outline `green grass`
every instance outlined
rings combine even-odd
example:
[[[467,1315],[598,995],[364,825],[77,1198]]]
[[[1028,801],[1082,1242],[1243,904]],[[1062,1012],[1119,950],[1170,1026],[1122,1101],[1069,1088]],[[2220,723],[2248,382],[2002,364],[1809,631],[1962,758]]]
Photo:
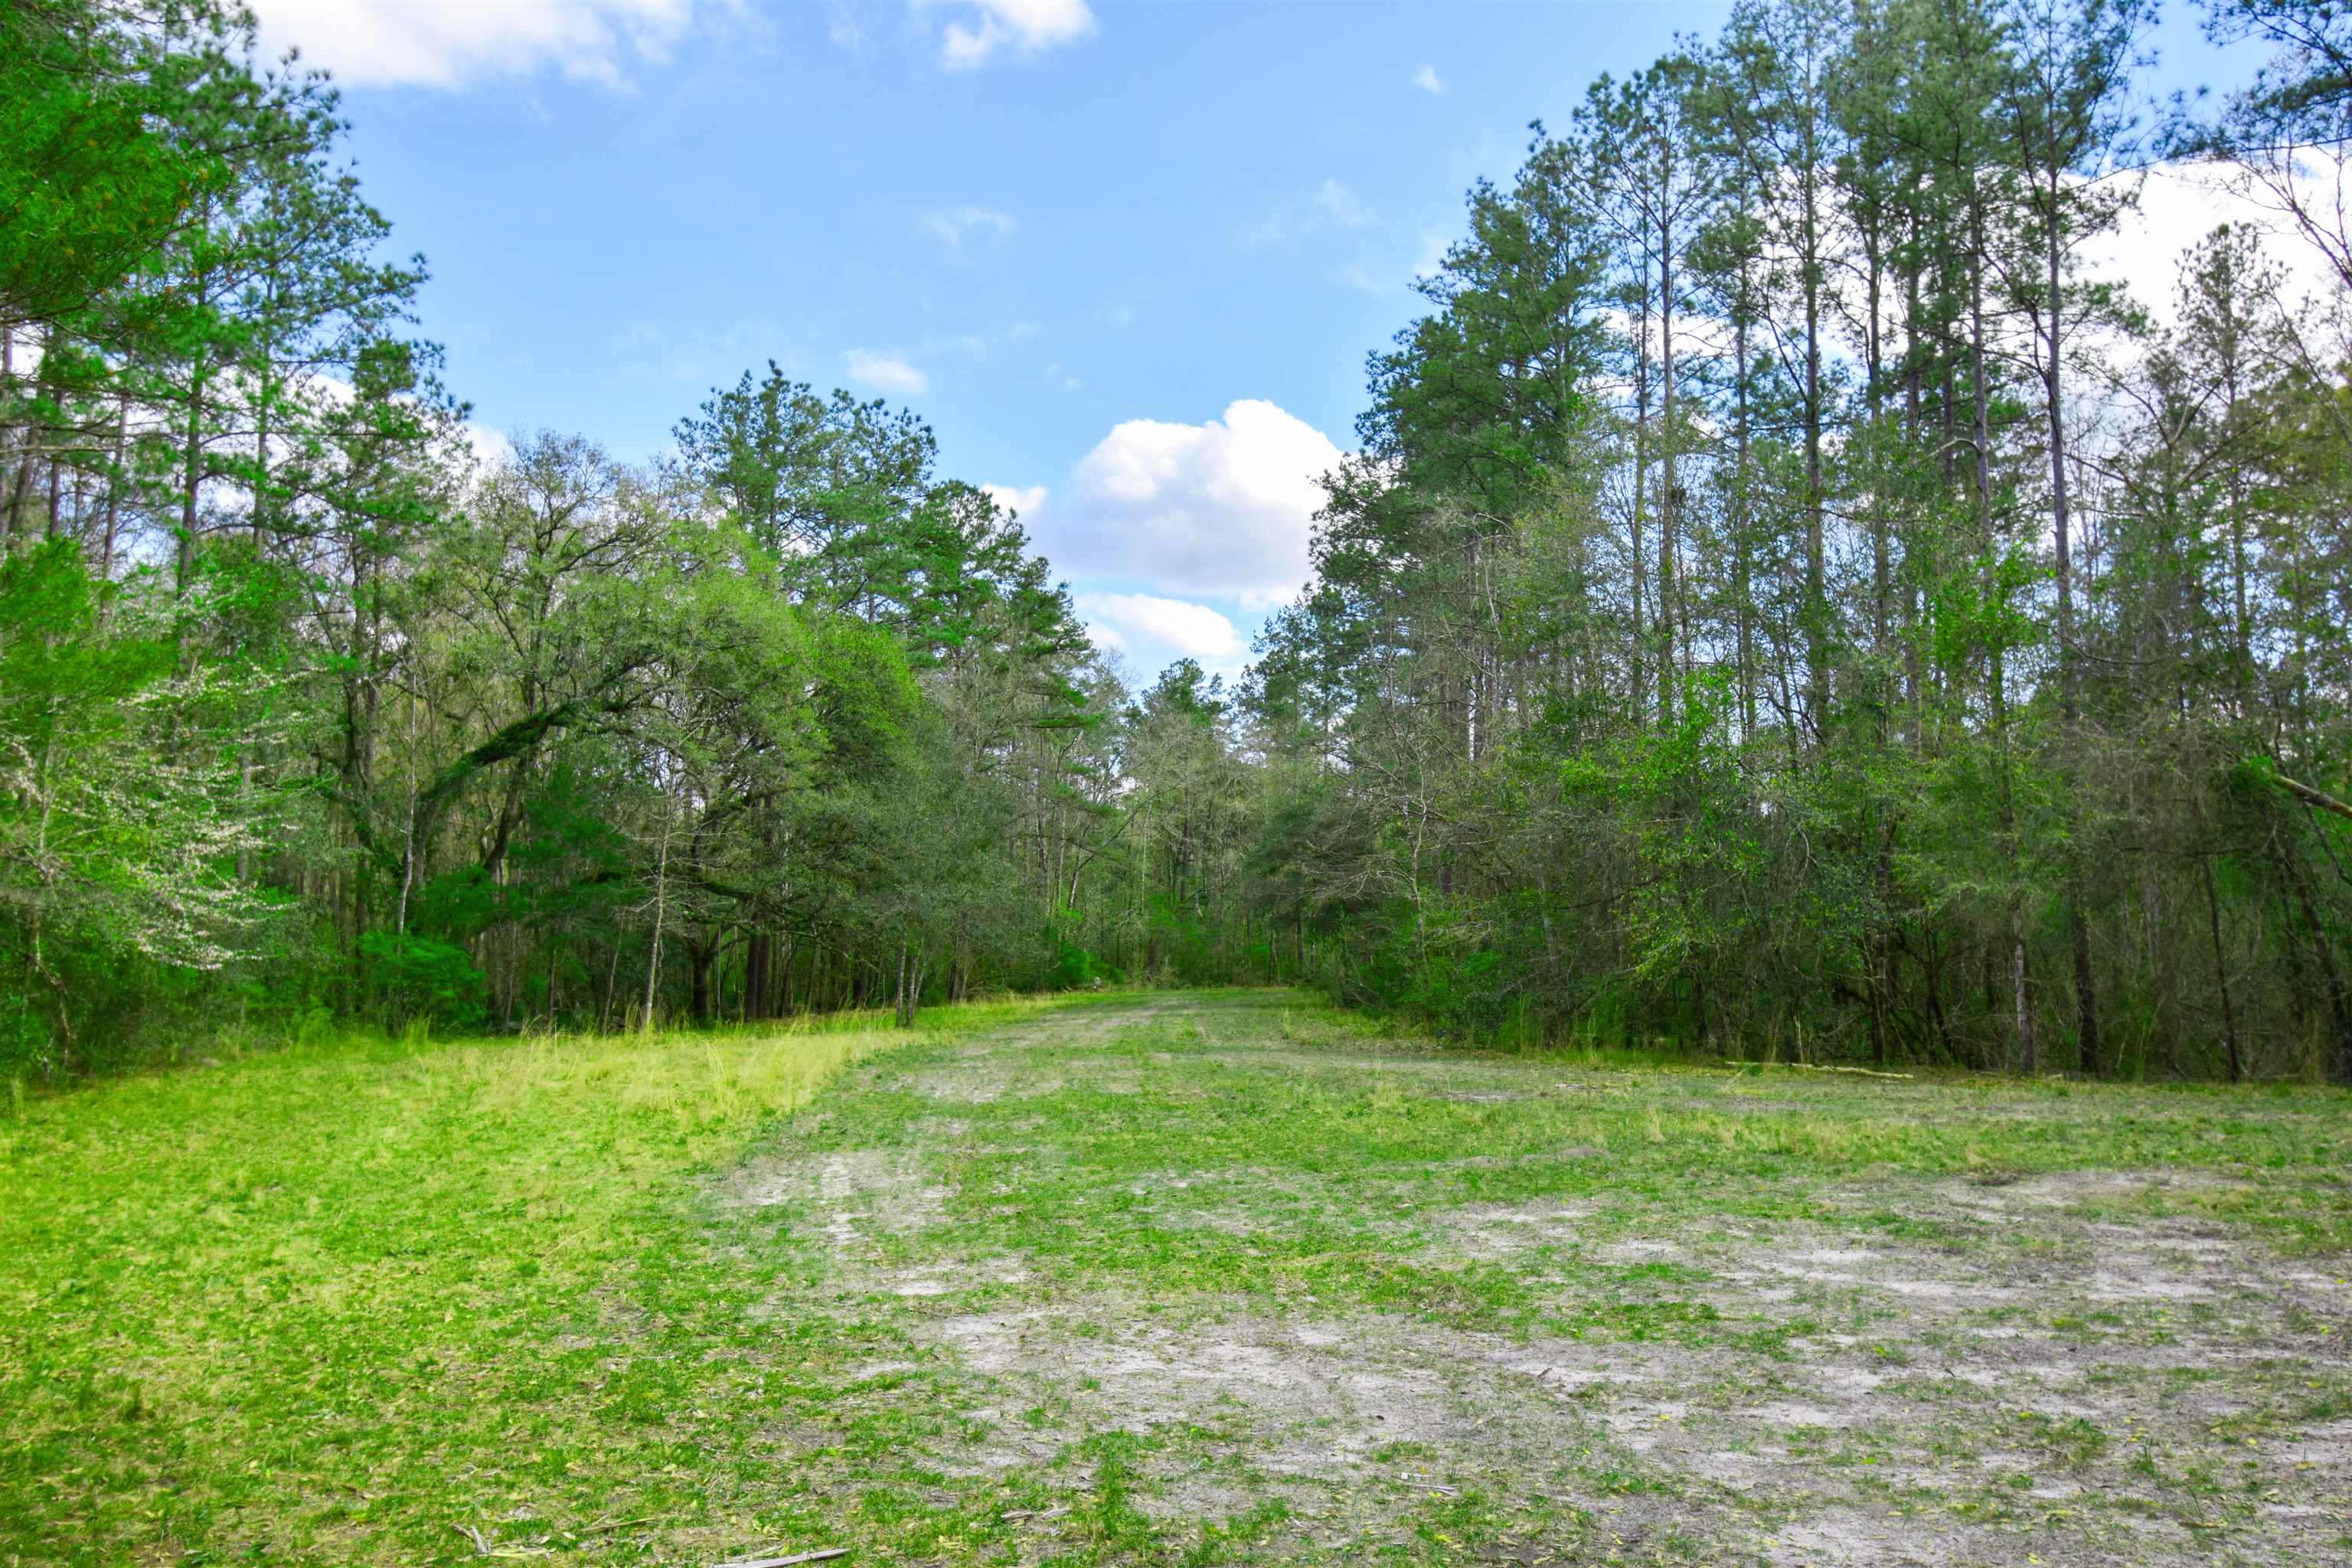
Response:
[[[699,1519],[710,1498],[712,1453],[688,1436],[694,1403],[733,1394],[729,1369],[701,1361],[688,1323],[723,1280],[704,1277],[697,1175],[728,1163],[864,1053],[907,1044],[877,1014],[763,1034],[479,1042],[346,1040],[88,1087],[23,1105],[0,1137],[0,1559],[66,1563],[438,1559],[474,1550],[467,1530],[500,1534],[518,1508],[567,1519],[587,1539],[627,1518]],[[1036,1014],[1040,1003],[932,1010],[919,1037],[936,1041]],[[597,1342],[612,1323],[631,1321],[673,1351],[615,1364]]]
[[[1969,1531],[1965,1561],[2023,1562],[2022,1532],[2108,1560],[2304,1562],[2312,1528],[2275,1507],[2342,1482],[2345,1468],[2269,1457],[2352,1413],[2341,1251],[2352,1241],[2352,1099],[2332,1089],[2098,1087],[1696,1068],[1626,1057],[1448,1052],[1280,992],[941,1009],[909,1040],[872,1019],[817,1030],[635,1040],[323,1044],[32,1100],[0,1131],[0,1563],[551,1561],[696,1563],[843,1544],[869,1563],[1762,1563],[1832,1514],[1882,1531]],[[2178,1298],[2133,1288],[2201,1269],[2214,1287]],[[1544,1382],[1550,1361],[1607,1376]]]

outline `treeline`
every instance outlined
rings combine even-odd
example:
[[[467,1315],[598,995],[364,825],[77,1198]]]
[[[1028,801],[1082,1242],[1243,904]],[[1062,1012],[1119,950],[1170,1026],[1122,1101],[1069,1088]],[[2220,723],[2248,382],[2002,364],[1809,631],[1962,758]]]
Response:
[[[2256,85],[2220,104],[2136,107],[2152,9],[2129,0],[1743,0],[1718,38],[1690,41],[1628,80],[1599,79],[1568,124],[1537,133],[1517,176],[1470,193],[1467,235],[1423,288],[1430,310],[1372,360],[1360,454],[1330,487],[1311,590],[1269,628],[1251,687],[1271,788],[1255,854],[1286,879],[1343,994],[1484,1032],[1676,1039],[1731,1052],[2105,1072],[2352,1077],[2352,823],[2346,820],[2352,439],[2345,306],[2352,268],[2337,180],[2352,121],[2352,29],[2341,5],[2225,0],[2206,12],[2213,37],[2266,39],[2278,56]],[[2169,326],[2087,268],[2156,160],[2199,160],[2279,216],[2280,239],[2221,226],[2180,258]],[[2273,252],[2306,245],[2337,274],[2326,299],[2296,298]]]
[[[336,95],[319,76],[253,63],[249,17],[181,0],[33,0],[0,13],[0,1076],[71,1072],[204,1045],[226,1021],[265,1034],[348,1016],[465,1028],[614,1028],[962,995],[980,988],[1089,984],[1135,970],[1210,978],[1243,969],[1236,933],[1189,878],[1186,838],[1239,793],[1195,671],[1132,700],[1107,670],[1018,525],[977,489],[938,474],[932,434],[909,414],[793,383],[770,365],[688,413],[665,459],[632,468],[582,438],[540,433],[483,458],[412,318],[423,260],[386,261],[390,231],[341,160]]]
[[[1758,0],[1628,81],[1601,80],[1507,184],[1480,184],[1421,317],[1373,357],[1360,453],[1328,480],[1311,585],[1270,624],[1237,690],[1181,663],[1135,694],[1103,663],[1014,518],[937,468],[931,433],[908,414],[756,370],[686,412],[663,458],[635,468],[554,433],[482,455],[412,310],[422,279],[340,160],[338,103],[319,77],[255,65],[244,17],[181,0],[18,0],[0,26],[0,1074],[60,1074],[343,1016],[469,1028],[625,1028],[1133,979],[1306,982],[1472,1037],[1683,1043],[1717,1053],[2147,1074],[2352,1077],[2351,640],[2352,250],[2335,183],[2352,126],[2352,30],[2331,5],[2221,0],[2210,28],[2275,47],[2272,68],[2224,104],[2137,112],[2149,10],[2128,0]],[[2281,237],[2219,227],[2185,256],[2162,318],[2092,273],[2147,163],[2198,160],[2277,210]],[[2319,300],[2287,287],[2279,246],[2306,246],[2335,276]]]

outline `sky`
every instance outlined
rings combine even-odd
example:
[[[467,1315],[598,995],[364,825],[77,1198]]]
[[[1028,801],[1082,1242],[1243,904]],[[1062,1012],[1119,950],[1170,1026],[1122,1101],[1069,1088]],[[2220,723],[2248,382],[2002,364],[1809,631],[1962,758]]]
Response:
[[[712,389],[772,360],[794,378],[906,404],[934,426],[943,474],[983,485],[1017,510],[1098,637],[1144,679],[1179,655],[1232,675],[1262,618],[1304,584],[1318,477],[1352,447],[1367,358],[1416,314],[1411,283],[1459,232],[1463,193],[1477,177],[1508,178],[1538,119],[1562,125],[1595,75],[1638,68],[1686,31],[1713,35],[1728,6],[1667,0],[1419,5],[975,0],[256,0],[268,50],[294,47],[341,82],[363,188],[431,267],[420,331],[446,346],[448,383],[488,431],[585,433],[625,461],[653,458]],[[2178,252],[2207,222],[2210,201],[2191,191],[2151,204],[2153,233],[2116,247],[2122,267]],[[2234,79],[2245,63],[2215,60],[2179,14],[2158,33],[2160,86]]]

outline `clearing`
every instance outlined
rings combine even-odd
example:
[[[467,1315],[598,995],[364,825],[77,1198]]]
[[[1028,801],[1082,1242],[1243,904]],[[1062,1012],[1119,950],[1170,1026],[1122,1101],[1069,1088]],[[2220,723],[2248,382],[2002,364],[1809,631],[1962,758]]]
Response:
[[[1935,1081],[1436,1050],[1282,993],[1221,992],[943,1011],[912,1044],[878,1030],[699,1039],[313,1047],[33,1101],[0,1135],[0,1559],[36,1563],[519,1560],[690,1563],[847,1546],[850,1564],[1333,1562],[1950,1565],[2352,1563],[2352,1098],[2337,1091]]]

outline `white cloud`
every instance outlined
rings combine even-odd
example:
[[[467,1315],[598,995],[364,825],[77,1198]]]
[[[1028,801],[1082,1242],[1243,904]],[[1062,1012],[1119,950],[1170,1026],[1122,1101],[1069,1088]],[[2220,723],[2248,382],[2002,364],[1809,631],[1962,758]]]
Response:
[[[2179,274],[2183,254],[2224,224],[2248,226],[2263,236],[2263,251],[2284,271],[2286,301],[2291,307],[2306,294],[2326,299],[2339,287],[2326,259],[2292,226],[2264,192],[2242,188],[2242,179],[2218,166],[2173,164],[2151,169],[2139,187],[2137,208],[2123,215],[2115,233],[2086,248],[2085,259],[2094,274],[2121,281],[2161,325],[2177,323]],[[2322,211],[2333,211],[2332,174],[2313,193]]]
[[[1360,227],[1369,220],[1370,211],[1349,185],[1334,178],[1326,178],[1312,193],[1288,198],[1260,219],[1244,224],[1237,232],[1237,242],[1245,251],[1287,247],[1316,229]]]
[[[1452,230],[1444,226],[1430,226],[1420,230],[1420,251],[1408,271],[1392,271],[1394,261],[1386,258],[1369,264],[1360,260],[1344,266],[1328,275],[1330,282],[1370,294],[1383,294],[1410,287],[1415,280],[1443,272],[1446,255],[1453,243]]]
[[[1308,551],[1313,518],[1325,499],[1318,479],[1340,462],[1342,452],[1321,432],[1268,401],[1242,399],[1228,405],[1222,417],[1197,425],[1141,419],[1119,423],[1075,466],[1067,496],[1045,515],[1036,533],[1056,569],[1085,577],[1126,579],[1168,594],[1233,598],[1245,609],[1268,609],[1287,601],[1311,576]]]
[[[1226,667],[1246,651],[1246,644],[1231,620],[1210,605],[1145,594],[1079,595],[1074,605],[1099,643],[1120,652],[1145,650],[1162,651]]]
[[[971,4],[956,5],[970,16],[950,22],[943,31],[940,58],[941,67],[951,71],[974,70],[990,63],[1005,48],[1027,58],[1093,35],[1097,22],[1086,0],[971,0]],[[911,0],[919,11],[957,0]]]
[[[1412,79],[1414,85],[1423,90],[1433,95],[1443,95],[1448,90],[1447,86],[1432,65],[1423,64]]]
[[[929,391],[929,376],[898,354],[877,353],[860,348],[848,350],[845,357],[846,375],[855,384],[870,390],[900,395],[919,395]]]
[[[305,64],[326,68],[344,86],[460,89],[485,78],[530,75],[551,66],[569,79],[630,91],[629,66],[665,63],[686,33],[706,14],[735,8],[731,4],[698,4],[698,0],[257,0],[261,43],[270,55],[299,47]]]
[[[1024,487],[985,483],[980,487],[1002,510],[1025,517],[1033,516],[1045,508],[1049,490],[1043,485]]]
[[[1349,186],[1335,179],[1326,179],[1316,192],[1315,205],[1321,214],[1343,226],[1358,227],[1366,221],[1367,212],[1360,201]]]
[[[922,231],[939,240],[952,258],[960,258],[968,238],[982,237],[999,244],[1011,236],[1017,225],[1011,214],[982,205],[965,205],[931,210],[920,216],[919,225]]]
[[[1421,253],[1413,267],[1413,276],[1417,278],[1435,275],[1443,269],[1447,253],[1453,243],[1451,230],[1443,225],[1423,227],[1421,233]]]
[[[462,426],[463,437],[475,459],[486,468],[504,463],[515,456],[512,443],[504,432],[493,426],[468,420]]]

